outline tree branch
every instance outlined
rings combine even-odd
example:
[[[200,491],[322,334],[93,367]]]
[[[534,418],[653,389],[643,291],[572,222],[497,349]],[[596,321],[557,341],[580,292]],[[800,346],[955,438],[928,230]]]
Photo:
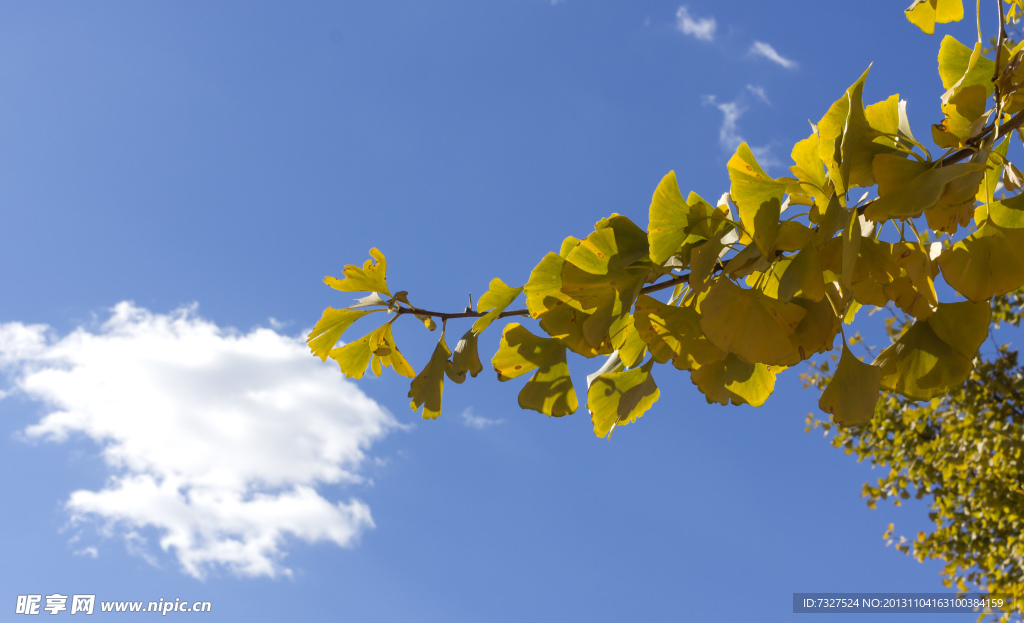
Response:
[[[468,307],[466,311],[452,313],[438,312],[416,308],[400,307],[392,311],[398,315],[407,314],[413,314],[419,316],[430,316],[444,321],[449,319],[466,318],[479,318],[491,312],[471,311]],[[646,286],[641,289],[640,294],[647,294],[663,290],[679,284],[689,282],[690,272],[665,281]],[[498,319],[515,316],[530,316],[529,312],[526,308],[501,312],[497,317]],[[711,273],[714,274],[719,272],[725,267],[719,262]]]

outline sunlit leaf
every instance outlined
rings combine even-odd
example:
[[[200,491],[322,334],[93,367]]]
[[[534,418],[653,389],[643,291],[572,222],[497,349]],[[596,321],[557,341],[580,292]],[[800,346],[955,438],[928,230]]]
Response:
[[[727,215],[724,211],[712,207],[693,192],[688,199],[684,200],[678,188],[675,173],[670,171],[661,181],[652,198],[649,214],[648,240],[650,247],[650,258],[655,264],[662,265],[673,255],[681,254],[684,266],[689,260],[689,250],[711,237],[724,226]]]
[[[568,370],[566,359],[566,347],[554,339],[537,337],[516,322],[505,327],[499,348],[492,360],[492,366],[497,373],[499,381],[507,381],[537,369],[537,371],[518,395],[520,407],[559,417],[575,412],[578,407],[578,402]]]
[[[478,340],[479,334],[474,328],[465,333],[457,344],[452,357],[453,374],[464,378],[467,371],[474,379],[483,369],[478,353]]]
[[[730,402],[734,405],[749,404],[755,407],[761,406],[773,392],[776,374],[785,368],[781,366],[770,366],[763,364],[754,364],[743,362],[736,355],[730,354],[723,360],[703,366],[691,373],[691,380],[705,397],[709,404],[716,402],[727,406]]]
[[[947,184],[961,177],[984,171],[984,165],[973,163],[960,163],[942,167],[930,168],[918,175],[902,186],[882,195],[882,186],[879,187],[880,197],[867,205],[863,216],[873,221],[883,221],[888,219],[920,216],[923,211],[931,208],[937,204]]]
[[[918,320],[892,345],[883,351],[872,365],[881,367],[883,387],[915,400],[927,400],[964,382],[973,367],[972,358],[988,333],[990,315],[989,304],[968,302],[940,304],[935,313],[926,320]]]
[[[612,215],[597,222],[594,227],[595,231],[600,231],[604,229],[610,229],[613,233],[618,260],[622,266],[627,267],[639,261],[650,261],[650,249],[648,241],[648,232],[641,228],[626,216],[613,213]]]
[[[768,175],[758,164],[747,143],[741,143],[727,165],[731,182],[730,195],[738,208],[739,216],[745,230],[752,238],[763,255],[768,255],[774,242],[784,195],[789,181],[777,181]]]
[[[524,287],[512,288],[503,283],[500,278],[493,278],[490,283],[488,291],[479,298],[477,305],[477,312],[488,311],[488,313],[476,320],[471,330],[478,334],[484,331],[523,291]]]
[[[658,363],[672,361],[674,366],[682,370],[694,370],[703,365],[723,359],[726,353],[717,347],[705,337],[700,327],[700,315],[691,307],[667,305],[648,296],[640,296],[637,301],[634,316],[637,330]]]
[[[939,256],[937,263],[946,282],[956,290],[972,301],[985,301],[994,296],[1015,290],[1024,284],[1024,230],[1003,228],[990,221],[985,223],[974,233],[954,245]]]
[[[962,0],[914,0],[910,7],[904,11],[908,20],[927,34],[934,34],[935,23],[946,23],[958,21],[963,18],[963,9]]]
[[[326,361],[327,356],[344,333],[356,320],[368,314],[380,310],[360,311],[348,309],[336,309],[329,307],[324,310],[321,318],[310,333],[307,339],[307,344],[310,348],[312,354]]]
[[[778,298],[783,301],[788,301],[799,294],[806,298],[816,301],[822,300],[825,295],[824,286],[823,270],[820,264],[817,252],[812,243],[808,240],[807,244],[795,255],[783,274],[778,285]]]
[[[798,297],[790,302],[799,306],[805,310],[806,314],[789,337],[792,347],[791,353],[780,362],[782,366],[792,366],[813,356],[814,354],[830,350],[841,327],[841,320],[836,314],[830,301],[826,298],[816,301]]]
[[[392,367],[396,373],[410,378],[415,376],[415,372],[394,343],[391,328],[393,319],[365,336],[344,346],[331,350],[328,356],[337,362],[346,377],[360,379],[365,372],[367,365],[371,363],[374,374],[380,377],[383,367]]]
[[[387,264],[384,256],[377,248],[371,248],[370,254],[373,259],[366,261],[362,268],[352,265],[346,265],[343,270],[344,277],[340,279],[333,277],[325,277],[324,282],[332,288],[343,291],[363,291],[376,292],[391,296],[386,283],[386,274]]]
[[[873,417],[880,392],[882,372],[879,367],[863,363],[844,344],[841,358],[831,381],[823,392],[819,401],[819,407],[823,412],[831,414],[835,422],[844,426],[858,425],[867,422]]]
[[[647,345],[640,335],[635,326],[635,320],[633,315],[627,314],[622,316],[612,324],[610,331],[610,340],[613,348],[618,352],[620,359],[627,368],[631,368],[639,364],[647,353]]]
[[[966,144],[969,139],[978,135],[983,127],[987,118],[986,114],[987,94],[984,87],[980,85],[971,85],[957,90],[942,107],[945,117],[942,123],[933,126],[933,139],[936,144],[945,149],[957,148]]]
[[[778,364],[793,350],[789,337],[806,314],[806,310],[796,305],[769,298],[759,291],[740,288],[727,279],[719,278],[711,288],[701,305],[701,329],[710,341],[724,351],[736,354],[741,360],[752,363]]]
[[[442,406],[443,387],[445,375],[451,377],[453,373],[451,363],[448,359],[451,353],[445,342],[444,330],[439,340],[428,363],[412,381],[408,397],[413,399],[410,405],[413,411],[417,411],[423,406],[422,415],[423,419],[436,419],[440,414]]]
[[[628,424],[640,417],[657,401],[660,393],[650,373],[655,360],[651,359],[647,364],[631,370],[607,373],[597,377],[589,386],[587,407],[590,412],[596,437],[608,437],[616,426]]]

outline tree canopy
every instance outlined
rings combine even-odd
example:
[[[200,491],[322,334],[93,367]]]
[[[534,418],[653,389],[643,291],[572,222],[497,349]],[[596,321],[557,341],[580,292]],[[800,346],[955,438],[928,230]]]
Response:
[[[646,229],[617,213],[601,219],[583,239],[570,236],[539,261],[525,284],[514,288],[495,278],[474,306],[460,312],[435,312],[414,306],[407,292],[388,285],[386,256],[375,247],[364,265],[346,265],[340,278],[326,277],[325,284],[339,291],[366,293],[348,308],[327,308],[307,340],[313,355],[333,359],[348,378],[362,378],[368,367],[378,376],[387,367],[411,379],[411,407],[429,419],[441,414],[445,379],[458,384],[484,371],[478,349],[479,337],[501,318],[523,318],[504,325],[490,364],[501,382],[529,375],[518,397],[520,407],[559,417],[576,412],[581,402],[569,370],[568,352],[599,361],[581,392],[599,438],[640,417],[659,399],[654,364],[668,364],[685,373],[709,403],[761,406],[773,392],[777,374],[841,343],[839,362],[823,390],[819,405],[837,425],[850,426],[871,421],[884,389],[907,401],[933,400],[961,388],[975,369],[975,359],[992,322],[992,299],[1024,286],[1024,179],[1007,157],[1012,135],[1024,121],[1024,43],[1014,44],[1002,27],[986,49],[979,22],[978,40],[967,45],[948,35],[939,44],[938,69],[942,86],[941,121],[931,127],[934,153],[912,134],[905,103],[897,94],[866,106],[863,101],[866,69],[792,148],[789,176],[771,177],[744,142],[727,163],[731,190],[715,202],[680,190],[675,172],[666,174],[653,192]],[[854,356],[845,326],[876,308],[898,309],[913,319],[870,364]],[[395,344],[391,325],[409,314],[440,335],[434,351],[417,372]],[[962,0],[917,0],[905,13],[909,21],[930,35],[939,24],[963,19]],[[336,346],[352,324],[365,317],[385,321],[362,337]],[[1001,24],[1015,23],[1024,11],[1024,0],[997,1]],[[448,322],[474,319],[458,340],[445,338]]]
[[[1011,610],[995,618],[1005,621],[1024,612],[1024,466],[1024,371],[1016,349],[1002,343],[978,359],[965,384],[925,402],[914,402],[895,392],[887,392],[879,402],[875,417],[865,426],[843,427],[809,414],[807,430],[822,429],[833,445],[883,471],[884,476],[864,484],[862,494],[870,508],[887,499],[898,505],[911,497],[928,501],[931,529],[894,539],[895,527],[891,523],[882,538],[902,552],[920,560],[935,559],[944,561],[944,584],[964,592],[980,589],[995,594],[1014,596]],[[993,300],[993,327],[1007,322],[1018,329],[1024,314],[1024,292],[1016,292]],[[805,378],[808,383],[822,388],[838,372],[822,361]],[[904,329],[908,319],[894,316],[889,319],[889,333],[895,337]]]

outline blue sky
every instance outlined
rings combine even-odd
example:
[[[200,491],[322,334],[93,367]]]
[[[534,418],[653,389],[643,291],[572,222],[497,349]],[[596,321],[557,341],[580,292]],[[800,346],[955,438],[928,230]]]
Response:
[[[541,620],[790,620],[793,591],[940,591],[939,564],[916,564],[879,538],[889,523],[908,536],[926,525],[923,505],[868,510],[858,494],[873,472],[802,429],[819,396],[802,389],[797,368],[782,376],[775,395],[762,409],[708,406],[683,372],[657,370],[661,399],[651,412],[607,441],[595,439],[585,411],[557,420],[517,409],[518,381],[500,384],[489,374],[447,391],[441,419],[424,423],[407,405],[408,380],[394,375],[351,382],[309,354],[301,340],[326,306],[345,307],[350,299],[320,282],[378,247],[389,257],[389,283],[424,308],[458,310],[494,277],[520,286],[535,263],[568,235],[584,236],[596,220],[618,211],[645,225],[651,194],[664,173],[675,169],[683,189],[714,200],[729,187],[725,164],[739,140],[749,141],[770,173],[783,174],[791,147],[871,62],[867,101],[901,93],[919,138],[939,119],[938,38],[920,34],[891,2],[821,3],[512,0],[489,2],[258,3],[0,3],[0,429],[0,496],[0,608],[12,613],[17,594],[96,594],[98,600],[210,600],[214,611],[203,620],[504,621]],[[396,340],[417,369],[427,361],[437,337],[411,321],[396,324]],[[972,23],[938,30],[972,41]],[[482,357],[497,349],[497,331],[481,337]],[[572,361],[577,386],[596,365]]]

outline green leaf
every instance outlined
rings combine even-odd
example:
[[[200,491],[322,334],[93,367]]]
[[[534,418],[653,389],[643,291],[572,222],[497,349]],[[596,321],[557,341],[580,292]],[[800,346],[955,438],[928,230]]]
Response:
[[[905,12],[908,20],[927,34],[934,34],[935,23],[946,23],[958,21],[963,18],[963,9],[962,0],[915,0]]]
[[[307,341],[312,354],[325,361],[331,350],[349,327],[358,319],[370,313],[381,310],[359,311],[348,309],[336,309],[329,307],[324,310],[322,316],[308,336]]]
[[[682,370],[694,370],[704,365],[722,360],[726,354],[707,339],[700,328],[700,315],[690,307],[679,307],[668,305],[644,294],[638,298],[634,315],[637,330],[658,363],[672,362],[675,367]]]
[[[734,405],[749,404],[755,407],[761,406],[773,392],[776,374],[786,368],[779,366],[770,366],[763,364],[754,364],[743,362],[735,354],[730,354],[721,361],[703,366],[691,373],[691,380],[704,395],[709,404],[717,402],[724,406],[730,403]]]
[[[591,384],[588,390],[588,406],[596,437],[609,437],[615,427],[633,422],[644,414],[658,399],[660,392],[651,375],[654,359],[641,367],[626,371],[606,373],[597,377]]]
[[[373,259],[367,260],[362,268],[352,265],[346,265],[343,270],[344,279],[338,279],[332,276],[325,277],[324,281],[328,286],[341,291],[365,291],[376,292],[391,296],[386,283],[386,274],[387,264],[384,256],[377,248],[371,248],[370,254]]]
[[[477,312],[489,310],[488,313],[476,320],[471,330],[477,334],[483,332],[523,291],[524,287],[512,288],[503,283],[499,278],[493,278],[490,283],[488,291],[481,296],[477,303]]]
[[[731,182],[730,194],[738,209],[741,221],[746,232],[753,238],[754,242],[763,255],[768,255],[775,240],[781,208],[786,189],[790,181],[777,181],[769,176],[758,164],[747,143],[741,143],[727,165]]]
[[[466,332],[457,344],[452,359],[453,374],[464,379],[467,372],[474,378],[483,370],[483,367],[478,354],[478,340],[479,334],[474,328]]]
[[[914,400],[927,400],[963,383],[973,368],[972,358],[988,333],[990,311],[988,303],[966,302],[939,305],[935,313],[926,320],[918,320],[892,345],[881,353],[872,365],[880,366],[882,374],[881,386]]]
[[[806,314],[806,310],[797,305],[769,298],[759,291],[742,289],[725,278],[719,278],[711,288],[701,304],[701,329],[710,341],[724,351],[736,354],[740,360],[750,363],[777,364],[790,354],[792,347],[789,337]]]
[[[435,419],[441,414],[444,376],[453,376],[452,365],[448,358],[451,354],[445,342],[444,329],[428,363],[417,376],[413,379],[408,396],[413,399],[409,406],[414,412],[423,407],[422,414],[423,419]]]
[[[832,380],[823,392],[819,401],[819,407],[823,412],[831,414],[835,422],[843,426],[859,425],[870,421],[874,414],[880,391],[882,374],[882,370],[878,367],[861,362],[844,344],[841,358]]]
[[[516,322],[505,327],[498,351],[492,359],[492,366],[497,373],[499,381],[505,381],[538,370],[519,393],[519,404],[521,408],[534,410],[551,416],[560,417],[575,412],[578,407],[578,401],[573,387],[566,360],[566,348],[554,339],[537,337]]]

